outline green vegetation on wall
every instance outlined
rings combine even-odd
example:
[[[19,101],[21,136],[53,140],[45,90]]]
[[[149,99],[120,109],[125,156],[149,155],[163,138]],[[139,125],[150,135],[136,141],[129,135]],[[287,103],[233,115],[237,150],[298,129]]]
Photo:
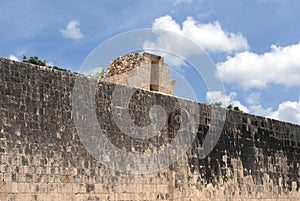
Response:
[[[42,60],[40,59],[36,56],[30,56],[28,59],[27,56],[23,55],[23,59],[22,61],[26,63],[29,63],[41,66],[47,66],[47,61],[46,60]],[[49,67],[57,70],[64,71],[69,71],[69,72],[71,71],[63,68],[61,68],[57,66],[48,66]]]

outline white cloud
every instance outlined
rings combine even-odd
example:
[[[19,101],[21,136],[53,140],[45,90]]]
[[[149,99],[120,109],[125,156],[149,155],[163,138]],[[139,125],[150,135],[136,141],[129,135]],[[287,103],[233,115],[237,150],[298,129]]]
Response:
[[[237,98],[237,93],[235,92],[230,92],[229,95],[225,95],[223,92],[219,91],[211,91],[206,93],[206,99],[208,103],[212,103],[221,102],[223,106],[226,106],[231,105],[239,107],[239,109],[240,109],[245,112],[249,112],[249,109],[239,101],[235,98]]]
[[[179,34],[181,33],[181,29],[179,24],[175,21],[173,20],[171,16],[167,15],[166,16],[160,17],[155,19],[152,25],[152,28],[157,29],[161,29],[175,32]]]
[[[272,118],[290,122],[293,123],[300,124],[300,99],[297,101],[286,101],[280,104],[278,107],[277,111],[276,111],[271,115],[269,116]]]
[[[254,93],[254,92],[250,94],[247,98],[247,103],[251,105],[253,105],[259,103],[260,98],[260,94],[258,93]]]
[[[256,103],[258,104],[250,105],[248,106],[249,110],[249,113],[257,115],[266,117],[276,119],[273,114],[274,114],[273,108],[269,107],[268,108],[264,108],[260,103]],[[278,120],[280,120],[279,118]]]
[[[209,104],[213,103],[220,102],[223,104],[225,103],[225,106],[227,101],[228,103],[228,97],[224,96],[226,95],[222,93],[224,92],[218,91],[210,91],[206,93],[206,99]]]
[[[173,1],[175,6],[183,3],[188,3],[189,4],[193,2],[193,0],[174,0],[176,1],[171,0]]]
[[[300,43],[284,47],[272,45],[271,47],[271,51],[260,55],[255,53],[246,51],[241,53],[236,54],[234,57],[228,57],[226,61],[217,64],[217,70],[223,81],[230,83],[236,83],[246,89],[254,87],[262,88],[267,86],[269,84],[281,84],[285,86],[300,86],[300,59],[299,55],[300,49]]]
[[[77,40],[81,39],[85,36],[84,35],[81,31],[79,25],[80,27],[80,22],[76,20],[71,20],[67,25],[65,29],[61,29],[60,32],[61,32],[63,37],[72,39]]]
[[[300,98],[299,101],[287,101],[280,103],[277,109],[275,110],[274,110],[271,108],[263,108],[263,107],[260,103],[256,103],[258,104],[248,106],[249,108],[249,113],[255,114],[257,115],[264,116],[269,118],[276,119],[281,121],[292,122],[290,123],[300,124]]]
[[[16,56],[11,54],[9,57],[9,59],[16,61],[20,61],[19,60]]]
[[[260,93],[257,93],[253,92],[246,98],[247,106],[250,113],[257,115],[269,117],[272,117],[274,112],[273,113],[273,109],[271,107],[267,108],[265,108],[261,105],[260,100]]]
[[[248,108],[250,113],[266,117],[283,121],[292,122],[290,123],[300,124],[300,98],[297,103],[297,101],[287,101],[280,103],[277,109],[275,110],[269,107],[270,108],[265,108],[261,105],[260,100],[260,94],[258,93],[251,93],[247,99],[247,103],[249,104]]]
[[[246,39],[240,33],[234,34],[236,33],[230,33],[223,30],[219,22],[217,21],[213,23],[202,24],[198,23],[192,18],[188,17],[186,21],[183,22],[182,33],[189,38],[194,41],[203,48],[208,51],[213,52],[224,52],[229,53],[235,51],[248,49],[248,44]]]
[[[222,52],[229,53],[248,49],[248,44],[246,38],[240,33],[234,33],[228,32],[223,29],[218,21],[211,23],[200,23],[195,20],[191,17],[187,17],[187,19],[181,25],[174,20],[168,15],[161,17],[155,19],[152,25],[152,29],[161,29],[171,31],[176,33],[181,34],[186,37],[193,41],[202,48],[210,52]],[[156,41],[151,43],[145,44],[146,47],[162,47],[167,48],[168,46],[170,50],[172,50],[179,47],[185,49],[188,54],[189,49],[183,41],[177,40],[170,36],[166,34],[167,35],[161,35]]]
[[[227,106],[230,104],[234,106],[237,106],[244,112],[279,120],[282,121],[292,122],[290,123],[300,124],[300,99],[297,101],[286,101],[279,104],[278,108],[274,111],[272,107],[265,108],[261,105],[260,100],[260,93],[252,93],[248,96],[247,101],[248,105],[242,104],[237,98],[237,92],[230,92],[227,96],[220,91],[213,91],[211,92],[207,92],[206,99],[208,103],[215,103],[221,101],[223,106]]]

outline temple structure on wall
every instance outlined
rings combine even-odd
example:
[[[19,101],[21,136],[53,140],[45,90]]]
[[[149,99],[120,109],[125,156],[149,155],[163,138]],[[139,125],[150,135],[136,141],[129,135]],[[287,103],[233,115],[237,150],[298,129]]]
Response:
[[[130,87],[134,87],[141,88],[147,90],[161,92],[166,94],[173,95],[174,91],[175,80],[171,80],[169,74],[168,69],[163,57],[148,53],[144,52],[140,53],[134,53],[119,57],[111,61],[108,67],[108,71],[106,77],[101,80],[114,83],[125,85]]]

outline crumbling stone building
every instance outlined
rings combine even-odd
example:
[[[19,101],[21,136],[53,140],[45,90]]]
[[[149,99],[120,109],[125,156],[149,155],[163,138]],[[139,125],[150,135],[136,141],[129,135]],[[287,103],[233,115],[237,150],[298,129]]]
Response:
[[[167,65],[164,61],[163,57],[148,53],[144,52],[140,53],[136,53],[130,54],[116,58],[110,63],[108,67],[108,71],[105,78],[101,79],[110,82],[129,86],[130,87],[134,87],[141,88],[147,90],[153,91],[160,92],[167,94],[173,95],[174,89],[175,80],[171,80],[168,71]]]

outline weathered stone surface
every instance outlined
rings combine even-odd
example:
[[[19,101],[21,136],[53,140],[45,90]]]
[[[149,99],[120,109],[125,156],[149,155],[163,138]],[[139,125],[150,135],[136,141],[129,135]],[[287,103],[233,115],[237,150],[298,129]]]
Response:
[[[119,57],[110,62],[109,66],[108,67],[107,77],[109,77],[113,76],[117,74],[121,74],[129,71],[137,67],[140,67],[142,62],[144,62],[144,57],[142,53],[132,53],[134,54],[130,54],[123,56]]]
[[[200,200],[229,201],[233,200],[254,201],[260,200],[265,201],[299,201],[300,173],[300,126],[238,112],[228,111],[224,128],[221,136],[215,148],[206,158],[200,160],[199,155],[205,135],[210,127],[211,115],[211,106],[199,103],[200,117],[196,139],[191,147],[183,157],[175,163],[156,173],[133,175],[123,172],[114,171],[93,158],[82,144],[76,131],[72,115],[72,92],[75,79],[77,75],[47,68],[0,58],[0,200],[99,200]],[[97,85],[97,92],[96,96],[98,121],[112,143],[119,148],[135,153],[150,150],[161,147],[171,142],[177,133],[178,127],[175,117],[179,107],[177,98],[138,89],[132,96],[129,106],[130,115],[137,125],[144,126],[150,123],[148,112],[153,104],[158,104],[164,107],[169,118],[168,122],[162,130],[160,135],[145,141],[140,139],[133,138],[121,132],[115,124],[111,114],[111,95],[116,85],[99,81]],[[191,102],[184,100],[187,105]],[[127,90],[123,85],[122,90]]]
[[[134,53],[122,56],[115,59],[110,63],[108,67],[108,71],[105,78],[102,78],[102,80],[109,82],[125,85],[131,87],[136,87],[141,88],[147,90],[160,92],[173,95],[174,91],[174,87],[175,81],[170,79],[170,78],[167,66],[164,62],[164,58],[160,56],[144,52],[139,53]]]

